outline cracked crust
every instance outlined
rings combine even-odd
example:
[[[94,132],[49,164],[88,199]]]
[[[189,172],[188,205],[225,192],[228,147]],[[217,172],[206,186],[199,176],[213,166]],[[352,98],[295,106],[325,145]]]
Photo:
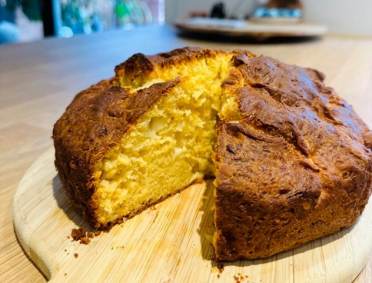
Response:
[[[323,85],[324,76],[317,71],[284,64],[267,57],[243,58],[237,64],[246,85],[238,90],[239,103],[242,120],[238,122],[218,123],[216,212],[215,217],[217,233],[215,247],[217,260],[235,260],[243,258],[256,258],[267,257],[337,231],[353,224],[362,211],[367,202],[372,189],[372,156],[368,139],[371,133],[347,103],[336,95],[332,89]]]
[[[353,224],[362,211],[371,193],[372,149],[372,134],[348,104],[336,95],[334,91],[324,84],[324,75],[315,70],[287,65],[267,57],[254,57],[248,52],[233,51],[233,68],[229,79],[224,82],[224,87],[238,99],[237,121],[218,121],[216,153],[216,207],[215,220],[217,235],[215,244],[216,258],[220,260],[229,260],[266,257],[339,230]],[[129,82],[139,79],[144,79],[157,68],[164,68],[206,56],[215,56],[219,51],[194,48],[185,48],[149,57],[137,53],[115,69],[117,77],[99,83],[78,94],[54,127],[53,136],[56,153],[55,164],[67,192],[91,224],[100,229],[110,228],[115,222],[103,227],[97,223],[95,212],[96,205],[92,198],[95,188],[94,166],[110,149],[114,147],[143,114],[163,96],[167,94],[179,82],[175,81],[154,84],[137,92],[119,87],[118,80],[124,78]]]
[[[209,57],[210,58],[222,53],[228,53],[223,51],[206,49],[195,47],[186,47],[184,48],[175,49],[169,52],[162,53],[156,54],[158,55],[147,56],[141,53],[137,53],[133,55],[124,62],[115,67],[116,77],[124,78],[129,81],[133,81],[139,78],[143,80],[146,79],[147,75],[159,68],[165,68],[184,63],[191,61]]]

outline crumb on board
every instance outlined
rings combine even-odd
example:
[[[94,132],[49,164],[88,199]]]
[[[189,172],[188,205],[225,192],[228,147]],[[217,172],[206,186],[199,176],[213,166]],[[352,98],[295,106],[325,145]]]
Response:
[[[78,258],[79,254],[78,253],[74,253],[74,257],[77,258]]]
[[[67,275],[67,273],[64,273],[65,278]]]
[[[73,228],[71,232],[71,236],[74,242],[75,241],[79,241],[80,244],[85,244],[85,245],[90,243],[90,240],[101,233],[101,231],[95,231],[93,232],[85,230],[87,229],[81,228]]]
[[[119,246],[113,246],[112,245],[111,250],[118,249],[123,249],[126,247],[123,245]]]
[[[222,273],[224,269],[224,267],[223,263],[219,262],[217,262],[216,266],[218,270],[219,273]]]
[[[233,276],[233,277],[235,281],[235,283],[240,283],[239,277],[236,275]]]
[[[237,273],[237,274],[233,276],[233,277],[235,281],[235,283],[243,283],[244,280],[249,278],[247,277],[249,276],[239,273]]]

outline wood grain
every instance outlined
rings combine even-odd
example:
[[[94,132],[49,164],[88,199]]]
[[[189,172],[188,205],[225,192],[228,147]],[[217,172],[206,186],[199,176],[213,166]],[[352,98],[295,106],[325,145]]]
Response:
[[[26,257],[17,243],[13,229],[11,211],[11,201],[17,185],[25,171],[38,156],[50,146],[51,128],[54,122],[61,114],[76,92],[101,79],[112,75],[114,66],[135,52],[155,53],[186,45],[226,49],[247,48],[257,53],[269,55],[290,63],[318,68],[327,75],[327,83],[335,87],[339,94],[348,100],[372,129],[372,38],[356,38],[329,36],[320,41],[313,41],[301,43],[277,44],[256,44],[224,42],[206,42],[199,40],[184,39],[177,37],[171,28],[154,26],[131,31],[116,31],[86,36],[80,36],[70,39],[52,39],[25,44],[0,46],[0,225],[0,282],[45,282],[44,278]],[[367,267],[355,282],[371,283],[372,279],[372,260]]]
[[[347,283],[352,281],[363,268],[372,250],[372,241],[365,241],[372,233],[372,201],[368,205],[356,224],[352,228],[310,243],[292,251],[280,254],[265,260],[241,261],[225,264],[223,272],[219,272],[211,258],[213,250],[206,237],[208,231],[213,229],[213,188],[211,183],[195,185],[130,219],[110,231],[93,239],[89,245],[82,245],[72,241],[69,236],[73,228],[88,226],[76,213],[64,192],[54,166],[54,151],[52,147],[42,155],[27,171],[20,183],[14,196],[13,207],[14,226],[19,240],[25,251],[45,275],[49,279],[54,282],[157,282],[235,282],[234,277],[242,276],[242,282],[283,282],[306,283]]]

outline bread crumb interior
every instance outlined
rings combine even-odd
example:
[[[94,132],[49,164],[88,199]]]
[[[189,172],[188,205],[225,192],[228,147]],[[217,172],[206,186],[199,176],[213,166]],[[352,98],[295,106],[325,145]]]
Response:
[[[146,79],[147,83],[139,82],[132,82],[129,86],[125,80],[121,80],[121,87],[129,88],[134,92],[139,89],[148,87],[155,83],[173,80],[178,78],[180,82],[168,94],[163,97],[144,114],[122,139],[121,144],[110,150],[102,161],[97,164],[94,176],[99,176],[96,181],[97,189],[93,197],[98,205],[96,212],[99,223],[104,224],[135,213],[152,204],[184,188],[208,175],[214,175],[214,166],[212,161],[213,149],[216,138],[216,132],[215,128],[217,115],[222,116],[237,113],[235,99],[223,93],[222,83],[228,77],[231,66],[231,54],[220,54],[207,58],[202,58],[181,63],[174,66],[155,69]]]

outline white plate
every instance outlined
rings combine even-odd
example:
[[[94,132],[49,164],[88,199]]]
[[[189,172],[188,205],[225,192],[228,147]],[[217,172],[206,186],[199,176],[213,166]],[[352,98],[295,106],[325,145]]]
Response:
[[[315,37],[324,35],[327,31],[327,27],[321,25],[302,22],[292,23],[272,23],[252,21],[208,18],[190,18],[188,19],[179,20],[175,22],[175,26],[179,29],[183,31],[198,33],[216,34],[229,36],[248,37],[262,37],[266,38],[271,37]]]

